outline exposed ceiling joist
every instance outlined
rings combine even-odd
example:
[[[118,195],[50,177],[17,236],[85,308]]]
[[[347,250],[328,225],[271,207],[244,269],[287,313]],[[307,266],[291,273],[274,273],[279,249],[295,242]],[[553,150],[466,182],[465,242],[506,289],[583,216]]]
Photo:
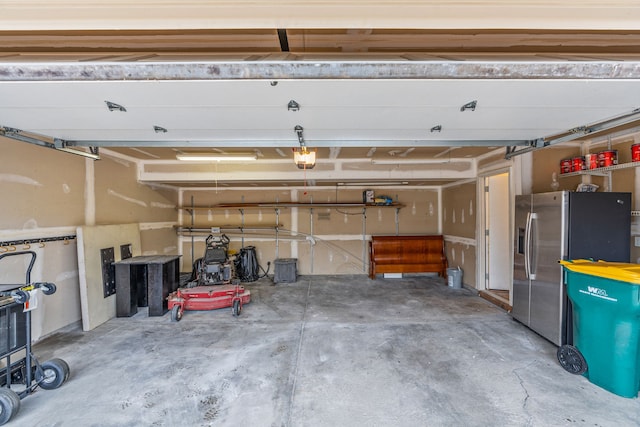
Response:
[[[283,52],[288,52],[290,51],[288,38],[286,29],[278,29],[277,32],[280,46],[280,50]]]

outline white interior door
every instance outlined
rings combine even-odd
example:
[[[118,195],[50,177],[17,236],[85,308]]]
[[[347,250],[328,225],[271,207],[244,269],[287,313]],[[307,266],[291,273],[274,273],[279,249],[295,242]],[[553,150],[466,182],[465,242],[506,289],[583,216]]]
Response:
[[[486,186],[485,203],[486,210],[485,214],[486,222],[485,234],[486,238],[486,289],[501,290],[510,290],[510,276],[512,266],[510,260],[510,230],[509,173],[502,173],[487,177],[485,181]]]

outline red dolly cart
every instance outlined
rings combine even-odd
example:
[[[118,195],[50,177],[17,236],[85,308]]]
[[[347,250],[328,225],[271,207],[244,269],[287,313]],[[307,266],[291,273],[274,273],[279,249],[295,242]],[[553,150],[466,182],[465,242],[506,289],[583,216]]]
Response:
[[[0,357],[4,362],[4,367],[0,368],[0,425],[7,423],[19,412],[21,399],[35,392],[38,387],[47,390],[58,388],[68,379],[70,371],[68,364],[58,357],[40,364],[32,352],[31,345],[31,310],[25,310],[25,306],[29,303],[30,291],[38,289],[45,295],[50,295],[56,292],[56,286],[52,283],[31,283],[30,276],[36,257],[36,253],[32,251],[20,251],[0,253],[0,260],[10,256],[31,256],[26,273],[26,279],[24,284],[0,285]],[[11,361],[11,356],[20,352],[25,356],[15,361]]]

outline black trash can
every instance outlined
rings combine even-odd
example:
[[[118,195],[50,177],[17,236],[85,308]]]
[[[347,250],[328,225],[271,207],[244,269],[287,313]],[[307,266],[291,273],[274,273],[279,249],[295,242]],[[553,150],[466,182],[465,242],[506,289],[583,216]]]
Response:
[[[274,279],[274,283],[293,283],[297,281],[297,258],[279,258],[274,261],[275,267]]]

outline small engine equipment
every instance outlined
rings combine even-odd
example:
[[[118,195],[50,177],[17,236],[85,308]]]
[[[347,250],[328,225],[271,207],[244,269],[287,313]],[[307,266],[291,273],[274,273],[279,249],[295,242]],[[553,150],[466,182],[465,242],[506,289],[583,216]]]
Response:
[[[209,235],[206,240],[206,246],[204,256],[195,261],[192,276],[192,280],[189,286],[195,286],[225,284],[229,284],[233,276],[233,263],[229,261],[228,252],[229,239],[224,233],[220,237],[216,237]]]
[[[229,238],[223,234],[219,237],[207,236],[204,256],[195,261],[190,282],[170,294],[167,298],[167,304],[170,311],[172,321],[180,321],[185,310],[212,310],[231,306],[232,316],[239,316],[242,310],[243,305],[250,302],[250,291],[240,285],[240,279],[234,278],[235,274],[233,267],[234,263],[229,260],[228,252]]]
[[[257,258],[255,246],[248,246],[240,249],[240,250],[234,262],[235,271],[239,279],[243,282],[253,282],[267,275],[270,267],[270,262],[267,263],[267,270],[265,271],[259,264]],[[260,273],[262,271],[262,276]]]

